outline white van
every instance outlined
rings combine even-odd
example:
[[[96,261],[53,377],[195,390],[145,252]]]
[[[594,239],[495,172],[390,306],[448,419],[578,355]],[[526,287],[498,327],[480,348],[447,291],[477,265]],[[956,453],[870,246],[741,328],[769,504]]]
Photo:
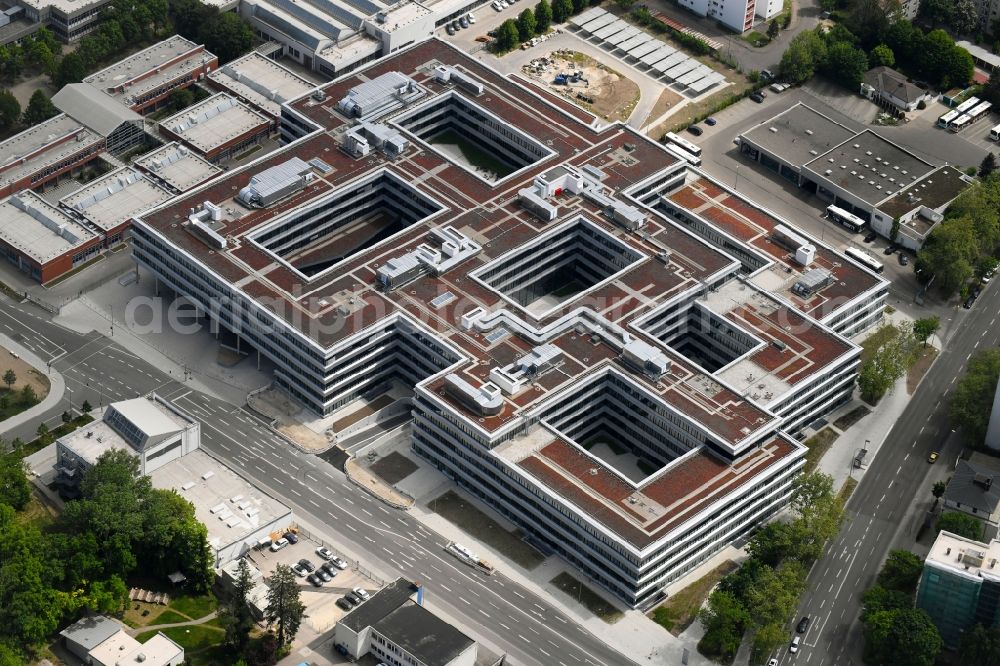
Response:
[[[789,652],[794,653],[798,653],[798,648],[800,641],[800,636],[795,636],[792,640],[789,647]]]

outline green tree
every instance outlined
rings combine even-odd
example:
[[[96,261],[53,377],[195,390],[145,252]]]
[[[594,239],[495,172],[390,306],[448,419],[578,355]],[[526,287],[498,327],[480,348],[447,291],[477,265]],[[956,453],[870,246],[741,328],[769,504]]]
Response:
[[[936,481],[933,485],[931,490],[932,494],[935,499],[934,505],[934,509],[936,509],[940,499],[942,498],[947,488],[947,484],[943,481]]]
[[[964,35],[969,34],[976,30],[979,20],[976,4],[971,0],[954,0],[954,4],[950,19],[950,25],[953,32],[958,35]]]
[[[936,528],[938,532],[945,531],[974,540],[981,540],[983,535],[983,523],[978,519],[968,514],[960,512],[943,512],[938,519]]]
[[[915,337],[922,345],[926,347],[928,338],[935,333],[939,329],[940,323],[940,319],[936,316],[922,318],[913,322],[913,332]]]
[[[872,404],[877,403],[892,387],[896,380],[904,375],[914,355],[916,341],[911,328],[905,325],[886,324],[877,334],[870,346],[862,355],[862,363],[859,371],[858,382],[862,399]]]
[[[898,591],[912,596],[915,592],[923,567],[923,560],[918,556],[908,551],[902,550],[893,550],[889,554],[878,576],[879,585],[888,590]]]
[[[217,13],[208,22],[201,27],[198,34],[208,49],[219,57],[220,62],[227,62],[243,55],[249,51],[253,44],[253,32],[248,24],[237,14],[231,12]]]
[[[507,19],[498,27],[495,39],[495,48],[498,53],[504,53],[516,47],[520,42],[520,35],[515,21],[511,19]]]
[[[219,610],[226,633],[226,644],[237,654],[243,654],[248,646],[251,632],[255,623],[249,607],[249,594],[255,584],[250,567],[245,559],[241,559],[238,565],[232,593]]]
[[[813,31],[805,31],[794,37],[783,54],[779,66],[779,71],[783,78],[794,83],[801,83],[812,77],[818,68],[822,67],[826,61],[826,45],[822,38]]]
[[[517,25],[519,36],[522,41],[526,41],[536,34],[536,22],[534,14],[530,8],[525,8],[519,15],[517,19]]]
[[[30,125],[38,124],[57,115],[59,111],[44,92],[40,88],[33,93],[25,110],[23,116],[23,123]]]
[[[552,10],[551,6],[547,0],[539,0],[534,10],[534,15],[536,23],[536,34],[543,35],[547,33],[552,23]]]
[[[3,380],[6,385],[10,390],[16,382],[17,378],[16,373],[12,369],[8,369],[3,376]]]
[[[25,384],[20,391],[20,398],[22,405],[31,406],[37,403],[38,399],[34,388],[29,384]]]
[[[892,49],[883,43],[873,48],[870,54],[869,63],[871,67],[883,66],[890,67],[895,67],[895,56]]]
[[[305,615],[305,608],[300,599],[300,589],[293,571],[286,565],[278,564],[275,569],[269,581],[269,589],[267,593],[267,606],[264,613],[264,617],[269,627],[276,626],[276,636],[279,647],[290,643],[294,638]]]
[[[919,7],[919,14],[922,19],[933,25],[942,26],[951,24],[953,12],[956,4],[955,0],[921,0]]]
[[[962,635],[958,650],[959,661],[963,664],[974,664],[978,666],[1000,666],[1000,629],[993,627],[986,628],[981,624],[977,624],[970,630],[966,630]]]
[[[860,41],[863,47],[870,48],[883,41],[893,22],[892,17],[898,15],[900,8],[900,0],[855,0],[851,6],[846,18],[846,26]]]
[[[57,69],[54,84],[60,88],[68,84],[80,82],[86,76],[87,68],[82,58],[78,52],[72,52],[65,55],[60,61]]]
[[[995,348],[978,351],[968,361],[965,375],[958,381],[949,405],[949,416],[953,427],[961,428],[966,441],[977,447],[982,445],[984,441],[998,381],[1000,377],[1000,349]]]
[[[50,430],[47,424],[43,422],[38,425],[36,430],[36,434],[38,438],[44,442],[49,434]]]
[[[92,407],[88,400],[84,400],[83,404],[81,406],[81,410],[84,414],[88,414],[92,411]]]
[[[588,6],[588,0],[571,0],[572,8],[571,14],[578,13]]]
[[[0,454],[0,503],[5,504],[18,511],[22,510],[29,503],[31,496],[31,486],[27,476],[27,468],[25,463],[17,452]]]
[[[857,90],[868,67],[868,59],[864,51],[846,42],[839,42],[829,47],[824,68],[825,73],[832,79],[850,90]]]
[[[0,93],[0,128],[5,130],[14,126],[20,118],[21,114],[21,110],[20,105],[12,93],[7,90],[2,90]]]
[[[917,255],[916,268],[920,269],[923,275],[935,277],[934,284],[943,295],[948,296],[956,292],[962,284],[973,275],[975,263],[980,253],[980,248],[972,218],[966,217],[948,219],[934,228]]]
[[[980,93],[981,98],[994,104],[1000,104],[1000,71],[995,71],[991,73],[987,82],[983,87]]]
[[[0,642],[0,666],[21,666],[28,661],[15,647],[4,642]]]
[[[865,642],[865,663],[879,664],[886,666],[933,666],[943,644],[937,629],[925,611],[917,608],[907,608],[874,613],[869,616],[864,628]]]
[[[564,22],[572,15],[573,9],[573,4],[571,0],[552,0],[551,4],[552,12],[552,23],[559,24]]]
[[[194,103],[194,93],[188,88],[178,88],[171,92],[169,100],[170,107],[173,111],[178,112],[186,108]]]
[[[861,621],[865,622],[868,617],[880,612],[909,608],[913,607],[913,600],[912,595],[898,590],[887,589],[880,585],[876,585],[865,592],[862,599]]]
[[[777,19],[772,19],[768,26],[766,34],[769,39],[772,40],[776,39],[780,31],[780,26]]]
[[[699,617],[706,631],[697,645],[701,654],[729,662],[734,658],[739,648],[746,627],[750,621],[750,613],[733,593],[717,589],[711,593],[706,606],[699,611]]]
[[[991,151],[983,158],[978,171],[979,178],[987,178],[996,171],[997,167],[996,157]]]

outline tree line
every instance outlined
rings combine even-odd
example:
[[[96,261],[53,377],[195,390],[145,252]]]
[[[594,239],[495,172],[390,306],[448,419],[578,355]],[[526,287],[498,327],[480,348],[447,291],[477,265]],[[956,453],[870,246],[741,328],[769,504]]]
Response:
[[[787,641],[786,625],[797,605],[799,596],[804,589],[809,566],[821,555],[824,544],[838,532],[843,516],[842,502],[833,489],[833,480],[829,475],[814,472],[798,477],[794,482],[790,507],[795,517],[788,522],[774,521],[764,526],[751,537],[747,546],[749,556],[739,569],[723,578],[700,613],[705,632],[698,644],[698,651],[711,659],[732,662],[747,631],[752,635],[754,653],[759,657],[769,654]]]
[[[801,33],[791,40],[780,61],[779,72],[783,78],[793,83],[803,83],[818,72],[852,91],[858,90],[864,74],[870,68],[881,65],[898,68],[905,73],[941,90],[964,85],[971,80],[974,69],[972,57],[966,50],[956,45],[953,38],[942,29],[926,31],[903,18],[895,0],[856,0],[843,20],[825,32],[822,26]]]
[[[934,316],[911,322],[893,323],[885,324],[869,336],[864,343],[857,382],[862,400],[874,405],[889,392],[897,380],[904,375],[920,356],[922,347],[926,347],[928,339],[938,330],[940,321],[938,317]]]
[[[191,592],[208,591],[213,580],[214,557],[207,541],[207,528],[196,518],[193,505],[174,491],[153,488],[148,476],[139,474],[138,460],[127,452],[116,450],[104,453],[82,478],[80,498],[66,502],[63,512],[46,526],[19,516],[30,501],[31,493],[24,462],[17,452],[0,455],[0,665],[22,664],[64,624],[90,612],[115,614],[123,610],[128,600],[127,580],[135,573],[164,580],[169,573],[179,570],[185,574]]]

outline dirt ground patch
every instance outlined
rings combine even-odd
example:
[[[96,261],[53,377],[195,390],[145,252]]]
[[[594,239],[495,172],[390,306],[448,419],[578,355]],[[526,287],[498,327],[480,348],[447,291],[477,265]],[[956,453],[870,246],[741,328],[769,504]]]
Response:
[[[689,124],[696,118],[710,112],[729,97],[741,95],[753,85],[737,72],[723,69],[722,73],[726,75],[727,85],[713,94],[684,106],[662,123],[646,132],[651,138],[660,139],[666,132],[675,130]],[[712,67],[717,71],[721,70],[719,64],[707,57],[696,58],[704,64]]]
[[[544,561],[544,557],[536,550],[523,540],[523,534],[518,530],[511,532],[453,491],[448,491],[427,504],[430,509],[472,536],[495,549],[526,569],[533,570]]]
[[[920,348],[916,361],[909,368],[907,374],[907,393],[911,395],[915,392],[917,386],[924,375],[929,369],[938,353],[937,349],[930,346]]]
[[[387,394],[383,394],[362,407],[352,412],[348,415],[332,423],[331,426],[334,432],[339,432],[362,420],[363,419],[374,414],[385,407],[393,403],[395,399],[391,396]]]
[[[46,397],[50,389],[50,384],[47,377],[22,359],[14,356],[7,348],[0,346],[0,378],[10,369],[16,374],[16,382],[10,386],[10,392],[17,392],[30,385],[33,389],[39,402]],[[6,418],[20,411],[29,405],[20,405],[18,409],[13,403],[10,408],[4,408],[2,418]],[[8,385],[3,382],[0,386],[0,394],[8,394]],[[12,398],[11,403],[17,402]]]
[[[802,443],[808,448],[805,465],[803,469],[803,473],[807,474],[814,470],[822,457],[839,436],[832,428],[826,427]]]
[[[600,117],[610,121],[627,120],[640,98],[639,87],[635,82],[587,55],[572,50],[559,50],[533,60],[523,67],[524,74],[542,86]],[[569,78],[566,84],[554,84],[555,78],[563,73]],[[579,74],[579,81],[571,80]]]
[[[677,637],[692,624],[709,593],[723,577],[737,568],[736,563],[731,560],[727,560],[701,578],[695,581],[672,596],[663,604],[655,609],[651,615],[652,619]]]
[[[842,431],[846,430],[872,412],[868,407],[861,405],[836,419],[833,424]]]
[[[389,485],[393,485],[404,479],[418,469],[418,466],[411,460],[398,452],[394,451],[380,458],[370,466],[370,470],[377,475]]]
[[[561,591],[584,606],[595,615],[607,623],[612,624],[623,618],[623,613],[601,596],[568,573],[563,572],[549,582]]]
[[[647,125],[659,121],[661,117],[683,100],[683,96],[669,89],[665,89],[660,95],[647,117]]]

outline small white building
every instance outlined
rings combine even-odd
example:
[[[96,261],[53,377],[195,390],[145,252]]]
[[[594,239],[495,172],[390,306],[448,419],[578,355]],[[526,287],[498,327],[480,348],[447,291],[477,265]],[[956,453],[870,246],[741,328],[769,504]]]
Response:
[[[179,666],[184,663],[184,648],[160,632],[142,644],[127,633],[124,626],[114,619],[104,616],[82,618],[59,633],[67,649],[89,666],[130,666],[138,664],[145,666]]]

